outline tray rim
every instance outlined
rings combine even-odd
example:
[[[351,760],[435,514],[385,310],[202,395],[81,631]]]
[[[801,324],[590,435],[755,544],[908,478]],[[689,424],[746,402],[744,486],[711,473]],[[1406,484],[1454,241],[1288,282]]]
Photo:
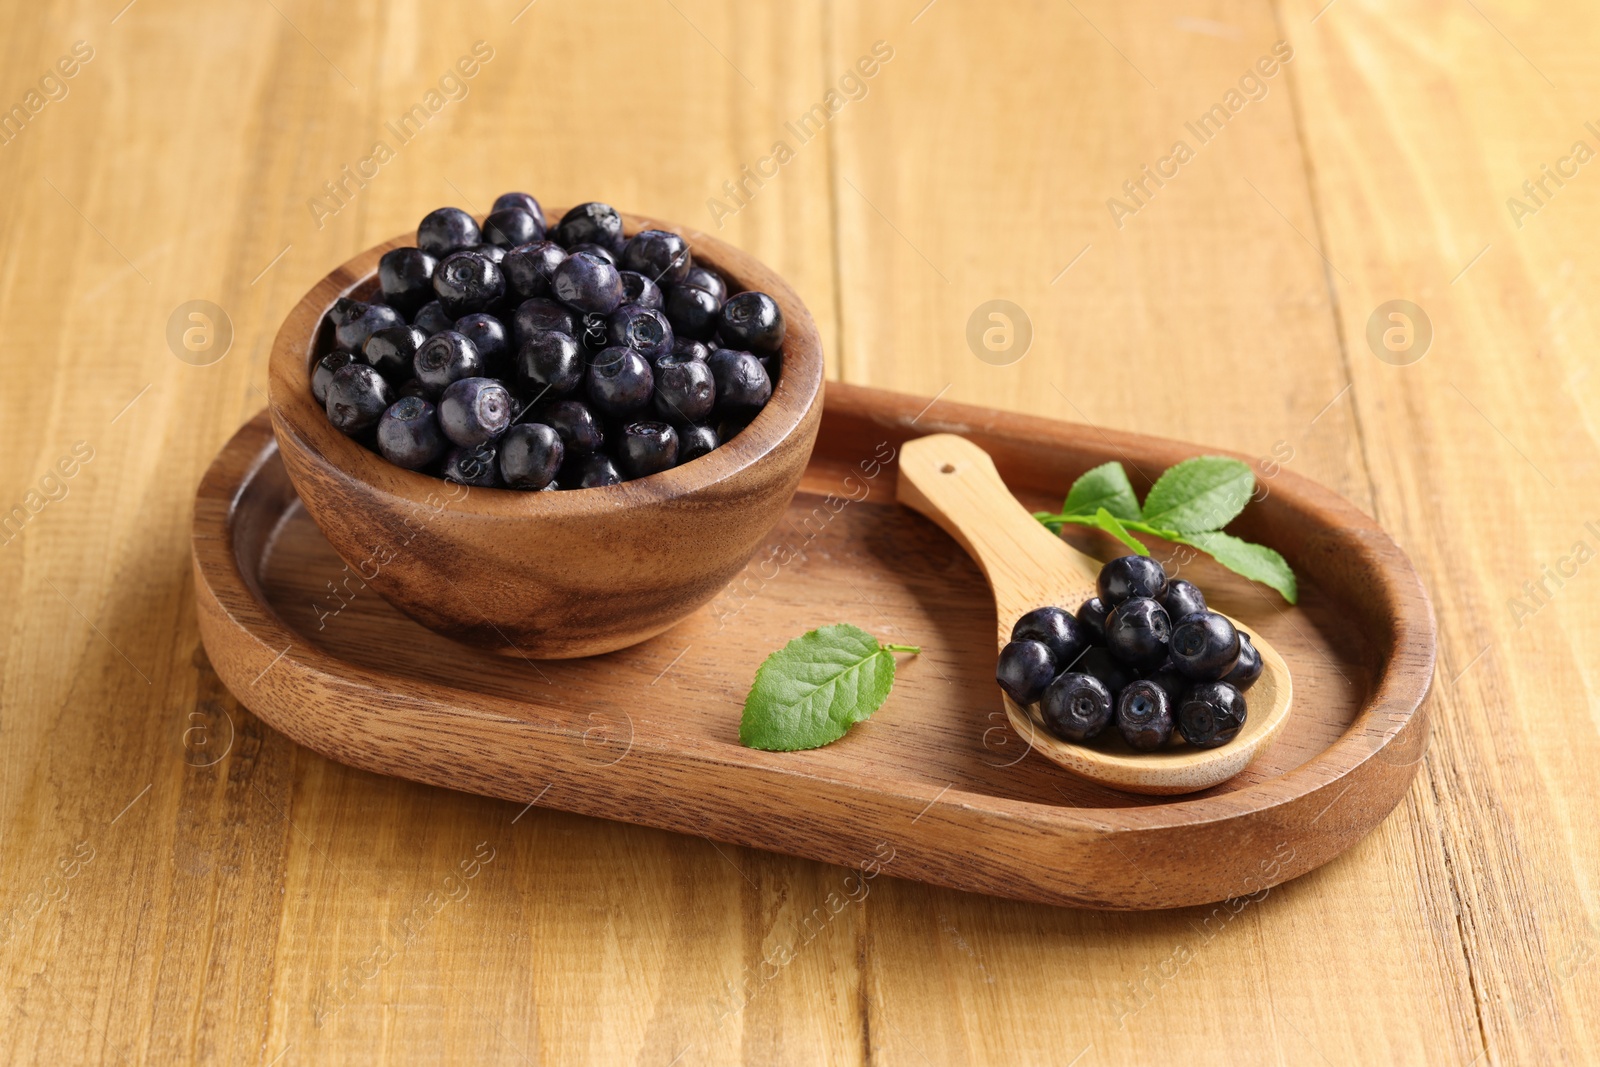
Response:
[[[1273,482],[1279,497],[1336,519],[1344,544],[1387,578],[1379,592],[1395,629],[1390,651],[1374,669],[1374,681],[1363,708],[1342,735],[1320,753],[1285,774],[1223,794],[1126,807],[1084,808],[1008,798],[956,788],[911,792],[886,784],[871,784],[870,795],[916,811],[970,809],[1034,833],[1126,837],[1147,833],[1170,835],[1274,812],[1277,823],[1298,824],[1303,813],[1320,815],[1360,783],[1377,790],[1358,824],[1330,825],[1320,838],[1261,884],[1275,885],[1324,863],[1370,832],[1402,798],[1426,753],[1431,710],[1426,700],[1434,675],[1436,625],[1431,601],[1405,554],[1371,519],[1337,494],[1286,469]],[[325,734],[317,735],[271,699],[247,700],[241,693],[264,698],[281,686],[257,691],[248,667],[216,652],[225,638],[245,636],[258,653],[251,665],[286,672],[294,690],[376,690],[425,714],[509,722],[570,743],[584,740],[578,731],[452,704],[441,697],[453,690],[360,667],[309,644],[256,593],[239,566],[234,546],[235,503],[277,447],[265,409],[242,427],[216,456],[198,486],[192,541],[195,584],[203,640],[221,679],[257,716],[292,739],[334,760],[386,774],[411,777],[371,762]],[[1021,446],[1080,450],[1087,433],[1103,439],[1111,449],[1193,455],[1193,444],[950,402],[939,403],[936,416],[923,398],[830,381],[825,393],[825,409],[892,428],[985,435]],[[645,744],[661,755],[691,756],[698,763],[771,776],[775,782],[824,784],[845,792],[868,790],[865,779],[776,766],[758,767],[719,746],[689,748]],[[1023,899],[1105,908],[1165,907],[1223,899],[1207,889],[1195,897],[1160,890],[1147,900],[1135,894],[1113,901],[1029,884],[1010,890],[986,885],[980,890]],[[736,832],[710,833],[671,819],[627,818],[634,822],[837,863],[837,850],[798,851],[752,841]],[[1386,748],[1414,740],[1418,743],[1416,758],[1403,764],[1377,759]],[[964,889],[972,886],[925,871],[917,878]],[[417,777],[412,779],[462,789],[455,779]],[[613,818],[587,806],[545,805]],[[504,698],[474,693],[474,698],[491,704]]]

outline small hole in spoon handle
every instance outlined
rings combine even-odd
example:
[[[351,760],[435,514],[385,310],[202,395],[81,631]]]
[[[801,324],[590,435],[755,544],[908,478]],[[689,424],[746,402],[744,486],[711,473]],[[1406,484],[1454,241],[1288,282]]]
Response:
[[[1009,491],[989,455],[978,445],[957,435],[936,434],[908,441],[902,446],[896,498],[939,524],[979,563],[1005,610],[1007,630],[1018,614],[1049,601],[1040,594],[1092,589],[1096,565],[1045,528]]]

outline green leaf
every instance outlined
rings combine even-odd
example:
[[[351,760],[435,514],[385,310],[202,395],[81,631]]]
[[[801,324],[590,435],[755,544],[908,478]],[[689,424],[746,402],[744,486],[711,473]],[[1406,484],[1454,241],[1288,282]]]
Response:
[[[1130,547],[1139,555],[1148,556],[1150,551],[1132,535],[1115,516],[1104,507],[1100,507],[1095,514],[1096,525],[1101,529],[1113,535]]]
[[[1126,514],[1128,507],[1114,483],[1128,484],[1120,463],[1110,462],[1087,472],[1074,484],[1061,513],[1035,512],[1035,518],[1058,535],[1066,524],[1082,525],[1107,531],[1141,555],[1149,552],[1131,534],[1135,532],[1198,547],[1238,574],[1274,587],[1292,604],[1299,596],[1296,580],[1286,561],[1274,550],[1222,533],[1219,528],[1238,514],[1254,494],[1255,478],[1247,464],[1230,458],[1203,456],[1179,463],[1162,474],[1145,500],[1143,513]]]
[[[1092,515],[1102,508],[1118,519],[1135,520],[1141,518],[1140,506],[1122,464],[1112,461],[1085,472],[1073,484],[1062,507],[1063,514]]]
[[[1170,528],[1186,534],[1218,530],[1240,513],[1254,492],[1255,480],[1250,467],[1242,461],[1225,457],[1201,456],[1177,464],[1162,474],[1146,497],[1143,518],[1151,524]]]
[[[873,636],[847,623],[811,630],[767,657],[757,672],[745,704],[740,727],[740,742],[748,747],[776,751],[790,751],[820,747],[841,738],[853,724],[869,717],[887,698],[895,677],[894,651],[919,651],[909,646],[882,646]]]
[[[1288,564],[1278,552],[1265,546],[1248,542],[1229,534],[1216,531],[1188,533],[1181,540],[1208,553],[1223,565],[1247,578],[1263,583],[1275,589],[1291,604],[1297,603],[1298,591],[1296,578]]]

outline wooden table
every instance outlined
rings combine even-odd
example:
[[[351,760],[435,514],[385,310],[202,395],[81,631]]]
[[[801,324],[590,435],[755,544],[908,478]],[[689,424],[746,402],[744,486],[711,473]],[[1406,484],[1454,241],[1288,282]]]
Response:
[[[1574,3],[1543,12],[1497,0],[1294,0],[1190,6],[1084,0],[999,6],[962,0],[766,5],[709,0],[363,5],[97,0],[7,14],[0,145],[3,507],[25,515],[0,538],[0,590],[12,610],[0,642],[0,1058],[7,1062],[426,1063],[1583,1063],[1600,1054],[1600,855],[1594,785],[1600,758],[1600,375],[1594,371],[1600,218],[1599,10]],[[260,724],[220,686],[196,640],[188,551],[191,493],[215,450],[262,405],[267,346],[285,310],[326,270],[445,202],[479,210],[510,187],[559,203],[595,198],[719,233],[784,272],[816,313],[834,378],[1172,436],[1261,456],[1329,484],[1372,513],[1410,553],[1434,596],[1441,631],[1432,750],[1403,806],[1349,854],[1236,913],[1099,914],[1010,903],[885,878],[806,942],[779,942],[846,874],[833,867],[372,777],[302,751]],[[1025,357],[979,359],[966,337],[974,308],[1011,300],[1032,324]]]

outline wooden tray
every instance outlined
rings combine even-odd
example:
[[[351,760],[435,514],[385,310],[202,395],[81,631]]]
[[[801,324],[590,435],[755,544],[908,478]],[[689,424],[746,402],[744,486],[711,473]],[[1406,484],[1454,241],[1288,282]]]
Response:
[[[424,630],[388,606],[342,563],[305,513],[285,476],[265,412],[243,428],[218,456],[198,488],[193,543],[199,628],[216,671],[236,696],[269,724],[319,754],[366,770],[506,799],[663,828],[972,891],[1048,903],[1119,909],[1170,908],[1253,894],[1328,861],[1369,832],[1402,797],[1426,749],[1435,630],[1429,601],[1402,551],[1368,518],[1336,495],[1286,471],[1231,529],[1281,549],[1301,575],[1302,601],[1296,609],[1201,558],[1182,567],[1217,607],[1263,632],[1289,663],[1296,685],[1295,711],[1278,742],[1234,780],[1179,799],[1133,796],[1085,782],[1026,748],[1008,725],[993,678],[995,611],[978,567],[933,523],[894,503],[895,453],[906,438],[936,431],[965,434],[984,448],[1025,505],[1054,508],[1077,473],[1113,457],[1151,473],[1198,452],[1195,446],[974,408],[830,384],[818,446],[785,523],[724,595],[680,625],[636,647],[593,659],[535,663],[474,652]],[[807,753],[749,751],[736,742],[743,697],[763,657],[805,629],[851,621],[890,641],[922,645],[923,655],[903,660],[893,694],[875,716],[837,744]],[[1117,552],[1113,544],[1086,530],[1079,546],[1104,558]]]

